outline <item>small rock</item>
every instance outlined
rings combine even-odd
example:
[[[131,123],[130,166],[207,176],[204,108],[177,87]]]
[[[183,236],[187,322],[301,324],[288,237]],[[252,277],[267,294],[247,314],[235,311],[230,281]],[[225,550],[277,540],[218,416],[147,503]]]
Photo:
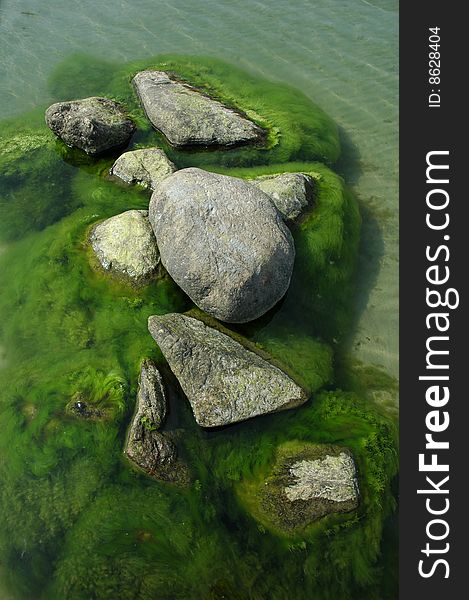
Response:
[[[164,481],[186,485],[190,478],[187,466],[178,459],[176,445],[170,438],[170,434],[159,431],[164,422],[167,412],[167,402],[163,380],[156,366],[152,361],[147,360],[142,363],[137,396],[136,409],[128,433],[124,453],[136,466],[144,471],[149,475]]]
[[[268,195],[285,219],[290,220],[295,220],[311,205],[313,201],[314,181],[312,177],[301,173],[284,173],[279,175],[270,175],[258,177],[250,182]]]
[[[111,175],[116,176],[128,184],[132,184],[136,183],[154,190],[161,181],[176,170],[175,166],[167,157],[163,150],[156,148],[146,148],[127,152],[121,155],[115,162],[110,171]]]
[[[155,237],[148,219],[148,212],[143,210],[129,210],[106,220],[94,226],[90,234],[91,245],[102,267],[117,276],[135,285],[144,285],[155,273],[159,263],[159,254]]]
[[[355,462],[349,450],[343,447],[324,444],[313,444],[295,441],[282,444],[277,449],[276,458],[269,476],[263,481],[254,485],[249,481],[246,486],[247,494],[243,494],[243,484],[241,484],[241,496],[254,510],[255,515],[266,525],[275,530],[280,530],[289,534],[296,534],[324,516],[335,513],[347,513],[357,508],[359,503],[359,490]]]
[[[229,146],[256,141],[263,137],[263,131],[256,125],[235,111],[199,92],[188,85],[171,79],[169,75],[162,71],[143,71],[134,76],[133,83],[147,116],[154,127],[163,133],[170,143],[175,146],[198,145],[214,145]]]
[[[66,411],[75,417],[88,420],[102,420],[108,417],[108,411],[104,410],[85,400],[83,394],[79,392],[77,392],[66,406]]]
[[[85,99],[73,101],[55,103],[46,110],[45,119],[48,127],[69,146],[79,148],[90,154],[98,154],[110,149],[121,146],[127,143],[135,130],[135,125],[127,116],[124,110],[118,103],[106,98],[91,97]]]
[[[159,346],[179,382],[191,405],[197,423],[204,427],[216,427],[226,425],[261,415],[291,408],[304,403],[307,397],[304,391],[282,371],[225,334],[207,326],[198,320],[178,313],[149,317],[149,331]]]
[[[237,178],[211,173],[195,168],[180,170],[163,180],[151,197],[149,218],[155,233],[163,265],[174,280],[201,309],[220,320],[230,322],[246,322],[260,317],[278,302],[288,289],[293,268],[295,249],[291,233],[267,195],[246,181]]]
[[[137,399],[138,410],[141,416],[155,428],[158,429],[163,425],[167,415],[167,404],[164,387],[163,380],[155,364],[149,360],[144,360],[141,366]]]
[[[293,482],[285,487],[285,493],[289,501],[302,500],[324,499],[339,503],[352,501],[357,502],[357,486],[355,465],[351,456],[344,451],[336,455],[326,454],[324,457],[312,460],[300,460],[290,465],[290,474]]]

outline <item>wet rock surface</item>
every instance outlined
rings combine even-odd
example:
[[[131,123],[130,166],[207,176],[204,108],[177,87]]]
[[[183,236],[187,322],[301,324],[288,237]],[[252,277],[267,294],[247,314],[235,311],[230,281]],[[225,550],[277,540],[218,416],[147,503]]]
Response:
[[[197,423],[204,427],[217,427],[245,420],[256,416],[288,409],[304,403],[307,397],[303,390],[286,374],[256,354],[248,350],[235,340],[195,319],[181,314],[173,313],[161,316],[153,316],[149,318],[149,331],[159,346],[190,403]]]
[[[260,317],[279,301],[286,292],[290,282],[295,254],[293,238],[279,213],[266,194],[249,183],[238,178],[215,174],[194,167],[178,171],[164,180],[152,195],[148,216],[155,233],[163,265],[175,281],[202,310],[225,322],[246,322]]]
[[[174,172],[176,168],[173,163],[169,160],[163,150],[156,148],[145,148],[127,152],[121,155],[115,162],[111,169],[110,174],[129,184],[135,183],[154,190],[163,179]]]
[[[308,208],[312,207],[314,194],[314,181],[312,177],[302,173],[285,173],[277,175],[269,175],[258,177],[250,182],[266,193],[286,220],[297,220]]]
[[[159,254],[154,234],[148,219],[148,212],[143,210],[130,210],[105,220],[92,228],[89,238],[92,248],[102,268],[117,277],[138,286],[147,283],[155,275],[159,262]]]
[[[46,110],[45,119],[48,127],[69,146],[79,148],[92,155],[99,154],[108,150],[125,145],[135,131],[135,125],[127,116],[123,108],[116,102],[105,98],[91,97],[86,99],[64,102],[59,102],[52,105]]]
[[[124,452],[135,465],[149,475],[164,481],[176,483],[188,483],[188,472],[186,466],[179,460],[176,446],[169,433],[159,431],[165,421],[168,409],[167,402],[163,380],[155,364],[151,361],[145,360],[141,367],[135,413],[129,428]]]
[[[261,140],[264,132],[255,124],[235,111],[204,95],[188,85],[172,79],[168,74],[162,71],[143,71],[134,76],[133,83],[147,116],[154,127],[163,133],[170,143],[175,146],[205,145],[229,146]]]
[[[251,495],[257,518],[274,528],[290,534],[299,532],[318,520],[330,514],[348,513],[357,508],[359,503],[359,489],[355,463],[351,453],[346,447],[324,444],[313,444],[298,442],[287,442],[277,448],[276,458],[269,475],[257,485],[256,491]]]

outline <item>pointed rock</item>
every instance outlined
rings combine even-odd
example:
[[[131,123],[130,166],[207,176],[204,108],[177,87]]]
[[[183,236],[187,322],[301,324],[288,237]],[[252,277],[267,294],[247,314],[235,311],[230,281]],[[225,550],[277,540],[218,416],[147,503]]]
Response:
[[[291,408],[304,403],[307,398],[306,394],[293,380],[280,370],[256,354],[244,348],[240,343],[196,319],[179,314],[174,313],[161,316],[153,316],[149,318],[149,331],[159,346],[188,399],[192,407],[197,423],[204,427],[216,427],[226,425],[261,415]]]
[[[128,433],[124,452],[133,463],[149,475],[161,480],[176,483],[188,483],[188,471],[186,466],[178,460],[176,446],[167,434],[159,431],[166,417],[167,411],[167,403],[163,380],[156,366],[152,361],[147,360],[142,363],[139,381],[136,408]]]
[[[149,120],[155,128],[162,132],[173,146],[205,145],[231,146],[255,141],[263,138],[263,131],[256,125],[235,111],[199,92],[188,85],[172,79],[168,74],[162,71],[143,71],[134,76],[133,83]]]

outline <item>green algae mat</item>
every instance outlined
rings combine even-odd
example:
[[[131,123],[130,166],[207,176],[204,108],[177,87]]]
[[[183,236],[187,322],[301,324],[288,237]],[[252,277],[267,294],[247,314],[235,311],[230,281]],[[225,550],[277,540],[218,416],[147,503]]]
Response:
[[[162,355],[146,329],[148,315],[193,310],[191,302],[167,276],[136,291],[91,269],[87,233],[95,222],[129,209],[147,209],[149,192],[110,181],[107,174],[116,154],[93,159],[66,147],[46,129],[42,110],[0,123],[0,578],[13,597],[26,600],[285,599],[394,599],[396,586],[385,566],[395,561],[393,515],[395,510],[396,436],[394,423],[374,407],[340,361],[343,337],[350,328],[360,221],[356,200],[332,168],[340,153],[338,130],[328,116],[297,90],[257,78],[215,59],[166,55],[122,66],[75,56],[61,63],[48,83],[53,101],[100,95],[122,102],[138,126],[129,148],[161,146],[178,168],[193,166],[245,178],[272,173],[302,171],[315,179],[314,210],[292,228],[297,254],[290,290],[280,304],[259,320],[229,329],[285,365],[311,396],[304,406],[211,432],[197,426],[188,405],[173,381],[167,429],[178,431],[179,451],[191,471],[191,484],[183,488],[159,482],[133,469],[123,456],[124,440],[134,407],[141,360],[151,357],[171,379]],[[285,444],[318,443],[349,447],[357,464],[360,493],[359,509],[348,514],[328,516],[291,534],[259,517],[257,489],[272,466],[278,447]],[[195,151],[175,150],[148,124],[129,81],[136,72],[149,67],[168,71],[228,105],[242,111],[267,131],[266,144],[225,150]],[[78,397],[98,408],[103,419],[80,420],[66,408]]]

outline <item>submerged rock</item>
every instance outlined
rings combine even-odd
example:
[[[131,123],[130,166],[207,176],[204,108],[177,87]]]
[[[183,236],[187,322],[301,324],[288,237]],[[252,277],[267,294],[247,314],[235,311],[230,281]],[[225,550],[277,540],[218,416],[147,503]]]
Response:
[[[267,195],[246,181],[236,178],[207,172],[196,168],[189,168],[178,171],[164,180],[153,194],[150,203],[149,216],[157,241],[163,265],[175,281],[201,309],[223,321],[232,322],[246,322],[260,317],[279,301],[288,289],[294,263],[295,251],[292,235]]]
[[[188,85],[171,79],[168,74],[162,71],[143,71],[134,76],[133,83],[147,116],[155,128],[162,132],[171,144],[175,146],[196,145],[215,145],[228,146],[255,141],[262,138],[264,132],[259,127],[235,111],[193,89]]]
[[[284,173],[279,175],[270,175],[258,177],[251,182],[268,195],[285,219],[290,220],[296,220],[306,209],[312,205],[313,198],[314,184],[313,178],[302,173]]]
[[[149,423],[158,430],[163,424],[167,415],[167,402],[164,387],[163,380],[155,364],[149,360],[144,360],[141,366],[137,399],[137,404],[139,413],[146,418]]]
[[[307,397],[304,391],[289,377],[279,369],[256,354],[248,350],[235,340],[195,319],[184,315],[174,313],[149,317],[149,331],[159,346],[179,382],[191,405],[197,423],[204,427],[214,427],[226,425],[261,415],[291,408],[304,403]]]
[[[115,176],[129,184],[137,183],[154,190],[158,184],[166,177],[174,172],[177,169],[167,157],[163,150],[158,148],[146,148],[127,152],[121,155],[115,162],[110,171],[111,175]]]
[[[159,263],[159,254],[155,237],[148,219],[148,212],[143,210],[130,210],[108,219],[94,226],[90,234],[91,245],[102,267],[117,276],[135,285],[144,285],[155,273]]]
[[[147,360],[142,363],[139,381],[136,408],[128,433],[124,452],[133,463],[149,475],[165,481],[182,483],[187,480],[187,469],[178,459],[176,446],[167,434],[159,431],[164,422],[167,412],[167,403],[163,380],[156,366],[153,362]]]
[[[255,516],[271,527],[289,533],[295,533],[328,514],[349,512],[357,508],[359,501],[359,493],[356,469],[352,455],[347,448],[330,445],[320,445],[297,442],[288,442],[278,447],[275,462],[269,476],[258,485],[253,496],[252,487],[248,484],[249,493],[248,504],[254,507]]]
[[[46,123],[51,130],[69,146],[79,148],[90,154],[98,154],[110,149],[121,146],[127,143],[135,130],[135,125],[127,116],[122,107],[116,102],[105,98],[91,97],[80,100],[55,103],[46,110],[45,117]]]

